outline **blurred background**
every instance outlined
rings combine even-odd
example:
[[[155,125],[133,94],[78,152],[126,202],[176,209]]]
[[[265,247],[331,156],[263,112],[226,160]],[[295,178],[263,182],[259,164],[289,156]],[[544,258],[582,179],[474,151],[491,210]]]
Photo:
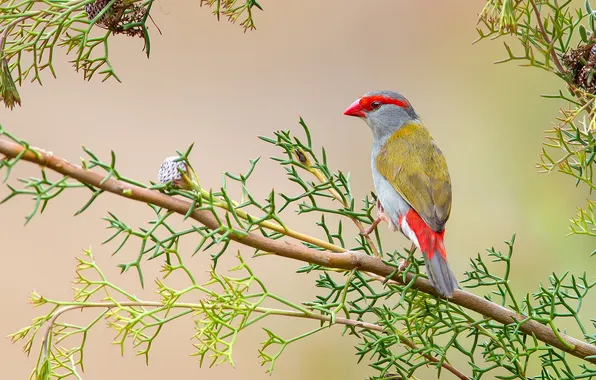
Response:
[[[538,70],[491,63],[504,56],[502,41],[474,44],[477,15],[484,6],[483,0],[445,2],[380,0],[373,2],[324,1],[260,2],[266,11],[256,13],[257,31],[244,33],[241,27],[218,20],[196,2],[161,0],[154,6],[152,15],[164,35],[152,28],[152,57],[147,61],[140,40],[117,36],[110,45],[112,61],[123,83],[95,78],[89,83],[71,69],[62,50],[55,58],[58,81],[46,73],[44,85],[27,84],[20,89],[24,107],[0,112],[2,126],[17,136],[77,163],[85,145],[106,161],[112,148],[117,154],[120,173],[144,182],[154,180],[162,159],[196,142],[192,160],[204,187],[219,187],[222,171],[244,172],[249,158],[274,156],[278,151],[256,139],[279,129],[299,129],[298,114],[309,124],[315,144],[325,146],[330,167],[351,173],[353,192],[361,199],[373,188],[370,172],[370,132],[363,122],[342,115],[343,110],[365,92],[378,89],[398,90],[412,102],[447,157],[453,184],[453,207],[447,235],[447,247],[454,272],[462,279],[470,258],[490,247],[505,249],[504,241],[517,234],[512,280],[518,294],[537,289],[553,270],[581,273],[589,266],[588,255],[594,243],[580,237],[566,237],[568,221],[577,206],[584,206],[587,193],[575,188],[572,179],[559,174],[541,175],[535,170],[545,130],[549,128],[561,105],[538,96],[559,90],[554,76]],[[18,198],[0,207],[0,249],[4,254],[0,270],[0,291],[4,304],[0,319],[0,335],[7,336],[43,312],[26,303],[32,290],[54,299],[70,299],[76,256],[91,246],[100,265],[115,284],[154,300],[151,286],[141,289],[134,271],[121,275],[115,265],[136,256],[135,247],[111,257],[116,245],[100,245],[110,234],[103,219],[110,210],[134,227],[142,227],[151,216],[147,207],[109,195],[102,196],[84,215],[71,216],[87,200],[88,192],[80,190],[58,198],[24,228],[24,218],[33,205],[30,199]],[[192,323],[189,319],[166,326],[153,348],[149,366],[128,347],[123,358],[112,343],[114,332],[101,327],[89,333],[85,380],[111,378],[178,379],[361,379],[375,374],[365,363],[356,364],[354,337],[341,337],[341,328],[333,328],[288,347],[270,377],[259,364],[256,351],[266,335],[258,326],[242,333],[234,350],[235,367],[200,368],[192,346]],[[314,276],[292,274],[302,263],[273,257],[264,257],[248,261],[273,291],[296,302],[314,299]],[[263,158],[252,183],[253,192],[263,197],[272,189],[295,194],[301,191],[286,180],[284,169]],[[35,364],[35,357],[28,358],[6,338],[0,341],[2,379],[25,379]],[[265,324],[287,339],[308,330],[315,322],[272,319]],[[297,217],[286,212],[286,222],[304,232],[322,236],[312,217]],[[382,227],[384,246],[399,249],[407,244],[403,237]],[[198,255],[188,263],[197,274],[207,271],[209,255]],[[34,165],[22,165],[11,177],[10,184],[20,177],[40,174]],[[158,274],[158,263],[145,264],[147,283]],[[7,196],[7,188],[1,187],[0,198]],[[425,371],[429,379],[435,377],[433,370]]]

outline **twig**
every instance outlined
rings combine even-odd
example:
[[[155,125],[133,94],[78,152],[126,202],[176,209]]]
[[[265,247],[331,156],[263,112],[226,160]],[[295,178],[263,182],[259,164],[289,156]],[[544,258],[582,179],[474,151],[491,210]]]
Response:
[[[28,16],[23,16],[16,19],[11,22],[7,25],[5,26],[0,35],[0,58],[5,58],[3,53],[4,51],[6,40],[8,35],[11,31],[13,27],[20,23],[28,18],[33,17],[30,15],[26,15]]]
[[[11,159],[22,153],[21,159],[41,165],[60,174],[68,176],[80,182],[126,198],[155,205],[183,215],[187,213],[191,206],[189,202],[152,190],[134,185],[111,178],[106,180],[101,174],[72,164],[67,161],[48,152],[40,150],[28,150],[19,144],[0,139],[0,152]],[[457,289],[449,300],[450,302],[479,313],[486,317],[503,324],[520,324],[519,330],[541,341],[588,362],[596,364],[596,347],[566,334],[555,334],[551,328],[483,298],[463,290]],[[324,252],[283,241],[270,239],[253,232],[245,234],[230,233],[229,238],[242,244],[267,252],[271,252],[281,256],[333,268],[348,269],[355,269],[386,277],[394,272],[394,268],[384,263],[378,258],[361,253],[351,251],[344,253]],[[441,297],[427,279],[418,277],[414,281],[414,274],[410,273],[406,274],[406,282],[413,281],[412,288],[437,297]],[[220,227],[218,221],[210,211],[202,210],[194,210],[190,216],[207,227],[214,230]],[[401,275],[392,278],[402,284]]]
[[[366,230],[362,224],[358,219],[354,217],[349,217],[354,223],[359,230],[362,236],[366,239],[369,244],[374,255],[375,256],[380,258],[381,256],[376,247],[374,243],[368,234],[365,234]],[[341,203],[342,203],[344,207],[348,207],[347,201],[342,199],[335,189],[331,188],[330,187],[329,191],[333,197]],[[323,175],[319,170],[315,168],[311,168],[310,172],[318,179],[320,183],[325,183],[326,181]]]
[[[441,366],[449,371],[453,374],[460,379],[465,380],[470,380],[470,378],[459,370],[450,364],[445,361],[441,363]],[[418,348],[410,339],[400,334],[400,338],[401,342],[408,346],[413,350],[417,350]],[[427,354],[422,354],[426,359],[432,362],[437,363],[442,362],[438,359]]]
[[[314,165],[312,163],[307,154],[297,149],[296,154],[299,161],[305,166],[306,170],[315,176],[322,185],[329,181],[321,171]],[[361,233],[365,238],[369,244],[373,253],[377,257],[381,257],[374,243],[368,234],[365,234],[366,230],[360,221],[355,217],[350,216],[349,218],[352,220]],[[347,200],[343,199],[339,193],[333,188],[329,188],[328,190],[330,194],[346,208],[350,207]]]
[[[549,51],[552,58],[560,74],[565,74],[565,70],[562,65],[555,51],[554,46],[551,41],[544,27],[540,13],[534,0],[529,0],[532,6],[537,19],[538,26],[542,35],[542,36],[549,46]]]
[[[266,220],[258,223],[259,226],[272,230],[304,242],[310,243],[334,252],[345,252],[346,249],[331,243],[305,234],[273,222]],[[239,208],[237,202],[231,201],[232,207],[237,216],[245,220],[256,220],[259,218],[252,216],[243,210]],[[199,188],[194,188],[194,190],[200,194],[204,199],[209,199],[210,195],[206,190]],[[215,206],[231,212],[229,204],[223,202],[217,202]]]

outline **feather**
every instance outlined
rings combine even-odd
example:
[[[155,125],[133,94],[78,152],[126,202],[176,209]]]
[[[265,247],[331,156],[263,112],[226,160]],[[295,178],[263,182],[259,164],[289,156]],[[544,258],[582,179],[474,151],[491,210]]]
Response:
[[[379,172],[434,231],[442,231],[449,216],[451,208],[451,184],[446,161],[442,153],[435,143],[427,129],[419,123],[409,122],[392,134],[380,150],[375,162],[376,167]]]

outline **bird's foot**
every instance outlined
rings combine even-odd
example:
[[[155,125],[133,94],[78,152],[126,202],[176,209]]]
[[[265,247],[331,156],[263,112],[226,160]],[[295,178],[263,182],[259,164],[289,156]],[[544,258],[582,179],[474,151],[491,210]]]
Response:
[[[378,202],[377,206],[378,210],[377,217],[366,231],[361,232],[362,237],[363,236],[367,236],[371,234],[376,228],[381,221],[388,223],[389,226],[392,227],[392,224],[390,219],[384,214],[382,206]]]
[[[410,263],[409,259],[400,259],[398,263],[398,270],[401,272],[407,270],[410,265]],[[414,243],[412,243],[409,251],[410,255],[414,255],[412,254],[416,251],[417,247]]]
[[[370,226],[367,230],[360,233],[363,236],[367,236],[371,234],[382,220],[380,217],[377,217]]]
[[[398,264],[398,268],[399,272],[403,272],[403,271],[407,270],[410,265],[410,264],[409,260],[403,259],[401,259]]]

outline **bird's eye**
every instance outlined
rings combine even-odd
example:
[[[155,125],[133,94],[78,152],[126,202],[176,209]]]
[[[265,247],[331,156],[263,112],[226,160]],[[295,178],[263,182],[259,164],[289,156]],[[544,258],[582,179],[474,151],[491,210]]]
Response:
[[[382,104],[378,101],[373,101],[371,104],[371,108],[374,110],[379,108],[381,105]]]

